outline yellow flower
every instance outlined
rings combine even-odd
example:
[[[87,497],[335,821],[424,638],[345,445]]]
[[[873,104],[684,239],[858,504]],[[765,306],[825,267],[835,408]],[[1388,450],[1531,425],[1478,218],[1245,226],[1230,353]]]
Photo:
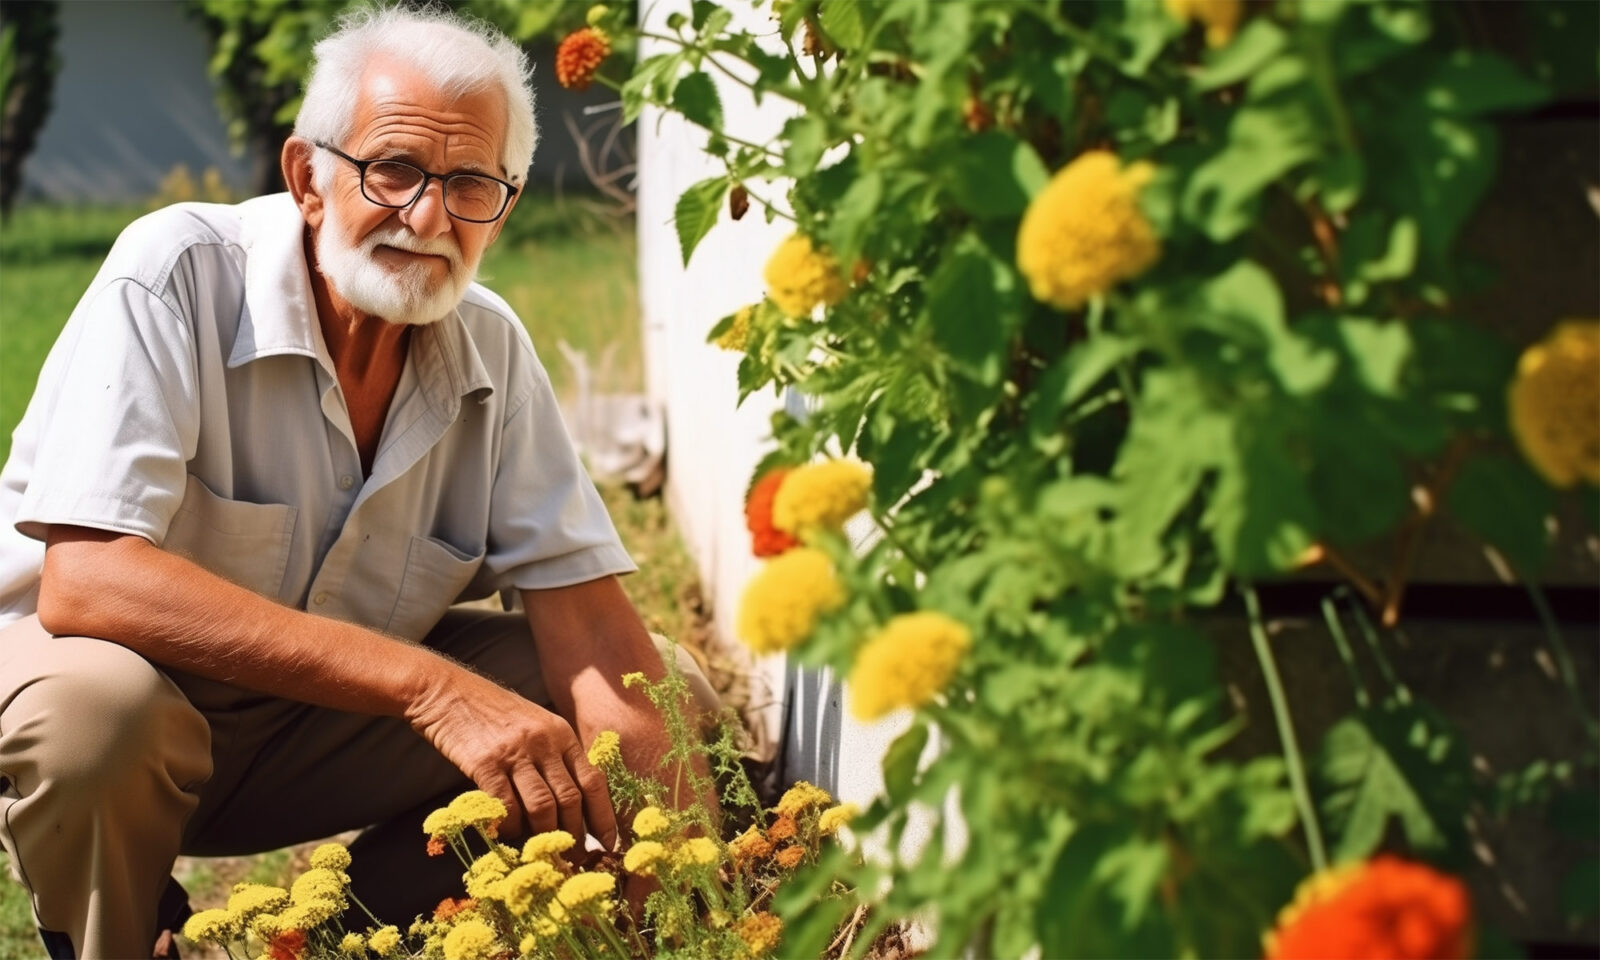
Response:
[[[312,867],[295,880],[291,888],[291,898],[293,903],[297,905],[313,900],[322,899],[340,901],[344,900],[344,890],[349,878],[345,875],[326,868]]]
[[[865,507],[871,484],[871,473],[862,463],[848,460],[829,460],[795,468],[786,477],[777,492],[773,504],[773,523],[779,530],[796,535],[811,529],[836,529],[853,515]]]
[[[401,936],[396,926],[390,925],[381,928],[370,935],[367,944],[370,950],[380,956],[389,956],[401,944]]]
[[[268,913],[256,916],[246,923],[248,930],[262,940],[271,940],[286,929],[280,916]]]
[[[482,919],[470,919],[454,927],[444,938],[443,949],[446,960],[486,960],[497,953],[494,931]]]
[[[695,837],[686,841],[674,851],[673,858],[675,865],[680,867],[705,866],[716,863],[720,857],[716,843],[707,837]]]
[[[615,888],[615,877],[606,873],[580,873],[566,880],[557,893],[557,899],[560,904],[569,908],[576,908],[588,902],[608,896]]]
[[[1243,0],[1164,0],[1164,5],[1169,14],[1185,24],[1195,19],[1205,26],[1206,43],[1212,48],[1220,48],[1232,40],[1243,14]]]
[[[471,864],[463,879],[468,896],[474,899],[500,899],[502,895],[500,883],[508,876],[509,869],[502,856],[497,852],[490,852],[480,857]]]
[[[309,861],[310,867],[326,869],[336,872],[347,870],[351,863],[351,857],[346,847],[339,843],[327,843],[319,846],[312,853]]]
[[[462,823],[487,829],[497,824],[507,816],[507,809],[501,801],[487,793],[479,790],[472,790],[464,793],[452,800],[448,808]]]
[[[836,261],[826,249],[817,250],[807,236],[797,233],[782,242],[769,259],[764,271],[770,297],[782,312],[793,318],[808,318],[818,304],[830,306],[842,300],[847,290]]]
[[[625,854],[623,864],[626,871],[641,876],[653,876],[655,872],[655,864],[667,854],[665,848],[659,841],[643,840],[633,844]]]
[[[339,948],[341,952],[353,956],[363,956],[366,952],[366,940],[358,933],[348,933],[342,938]]]
[[[633,671],[623,675],[622,680],[624,687],[631,689],[633,686],[646,683],[647,679],[643,672]]]
[[[898,707],[915,707],[926,703],[943,689],[963,659],[971,644],[971,633],[964,625],[939,612],[919,612],[895,616],[859,653],[849,680],[852,696],[852,711],[861,720],[873,720]]]
[[[824,790],[806,781],[799,781],[785,792],[776,808],[779,815],[797,816],[802,812],[810,808],[826,806],[832,802],[832,797]]]
[[[330,898],[315,897],[303,901],[299,901],[278,915],[281,930],[297,930],[308,931],[340,914],[344,908],[343,901]]]
[[[1077,309],[1088,299],[1146,270],[1160,257],[1159,239],[1137,203],[1139,191],[1153,176],[1153,167],[1141,162],[1122,169],[1116,155],[1096,149],[1083,154],[1064,167],[1031,202],[1021,221],[1017,243],[1017,262],[1035,298],[1062,309]]]
[[[671,824],[669,819],[657,806],[647,806],[639,811],[633,822],[633,830],[638,837],[650,837],[655,836],[669,829]]]
[[[747,347],[751,325],[751,318],[755,310],[755,305],[746,305],[737,311],[729,328],[714,341],[716,346],[727,351],[743,352]]]
[[[448,807],[433,810],[423,821],[423,832],[433,837],[442,837],[458,833],[466,826],[457,813]]]
[[[771,561],[751,579],[743,595],[738,613],[737,634],[756,653],[770,653],[789,649],[805,639],[815,627],[818,617],[843,605],[846,598],[829,559],[817,549],[801,547],[789,550]]]
[[[759,956],[770,951],[778,944],[782,931],[782,921],[776,916],[767,912],[759,912],[742,918],[735,926],[735,931],[753,955]]]
[[[590,764],[601,769],[621,761],[620,746],[620,736],[614,731],[607,730],[598,734],[592,744],[587,755]]]
[[[520,954],[527,955],[534,953],[538,946],[539,939],[535,933],[530,933],[522,938],[518,949]]]
[[[1567,489],[1581,481],[1600,485],[1600,321],[1570,321],[1560,324],[1544,340],[1528,348],[1521,356],[1508,398],[1511,430],[1526,458],[1551,485]]]
[[[560,886],[563,879],[561,873],[547,861],[539,860],[519,867],[509,873],[502,884],[504,900],[509,910],[516,916],[526,915],[533,907],[536,893],[552,890]]]
[[[832,835],[841,827],[852,821],[859,813],[858,807],[852,803],[846,803],[831,808],[823,812],[818,821],[818,831],[824,835]]]
[[[289,905],[290,899],[289,892],[280,887],[249,883],[238,883],[233,888],[226,907],[244,921],[262,913],[278,910]]]
[[[194,913],[184,924],[183,935],[190,940],[197,941],[210,940],[220,942],[229,940],[237,936],[241,926],[239,917],[228,909],[208,909]]]
[[[521,862],[529,863],[539,860],[547,860],[558,856],[574,846],[575,841],[571,834],[561,829],[538,834],[530,838],[525,844],[521,852]]]

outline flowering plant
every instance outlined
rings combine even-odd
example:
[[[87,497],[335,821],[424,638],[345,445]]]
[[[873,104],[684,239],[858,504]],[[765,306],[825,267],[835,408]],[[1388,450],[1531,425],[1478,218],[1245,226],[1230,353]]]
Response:
[[[1498,6],[1528,43],[1462,42],[1485,5],[1209,0],[1086,3],[773,0],[740,26],[729,8],[701,0],[637,26],[600,13],[605,30],[636,35],[644,59],[603,61],[592,78],[618,88],[627,117],[666,110],[697,126],[724,172],[688,187],[675,207],[684,262],[711,228],[736,230],[748,207],[792,227],[761,276],[767,296],[716,324],[707,339],[738,352],[741,396],[770,386],[802,392],[809,415],[774,417],[774,452],[759,469],[746,517],[767,565],[749,584],[735,629],[753,648],[830,666],[849,679],[851,708],[864,719],[909,706],[914,719],[882,761],[886,791],[858,823],[884,833],[886,856],[858,864],[831,853],[777,901],[794,955],[816,955],[850,904],[812,898],[840,876],[874,902],[873,924],[915,915],[934,920],[934,955],[1252,955],[1301,878],[1391,850],[1457,869],[1472,847],[1467,824],[1493,818],[1507,795],[1537,802],[1593,787],[1597,722],[1538,581],[1551,550],[1546,517],[1559,507],[1592,530],[1598,408],[1592,324],[1557,333],[1516,365],[1516,345],[1459,315],[1473,293],[1456,240],[1496,176],[1497,117],[1529,110],[1592,78],[1592,50],[1561,41],[1570,5]],[[1448,516],[1529,589],[1578,742],[1496,782],[1476,770],[1457,724],[1415,698],[1389,659],[1419,538]],[[1293,578],[1321,585],[1326,641],[1352,676],[1351,709],[1303,753],[1261,598],[1270,584]],[[748,95],[794,111],[770,141],[729,126],[723,97]],[[822,456],[868,465],[799,477],[768,474]],[[838,525],[864,506],[879,536],[855,549]],[[900,843],[916,808],[933,817],[931,843],[913,851]],[[1554,488],[1585,484],[1582,504],[1561,505]],[[957,809],[973,836],[946,829],[946,811]]]

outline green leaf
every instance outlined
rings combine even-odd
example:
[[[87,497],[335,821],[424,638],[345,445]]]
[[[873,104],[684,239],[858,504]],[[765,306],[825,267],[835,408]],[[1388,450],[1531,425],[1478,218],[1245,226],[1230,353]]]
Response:
[[[1195,170],[1185,189],[1180,205],[1183,215],[1215,240],[1229,240],[1256,224],[1256,199],[1273,181],[1322,153],[1323,123],[1300,74],[1279,70],[1257,75],[1257,84],[1284,83],[1290,88],[1260,102],[1248,103],[1237,112],[1229,126],[1227,146]],[[1274,64],[1305,70],[1303,62],[1285,57]]]
[[[1049,181],[1048,171],[1030,144],[1012,135],[998,131],[989,131],[960,142],[958,149],[942,167],[948,178],[948,187],[959,205],[974,216],[982,218],[1012,218],[1024,212],[1031,197]]]
[[[874,222],[884,197],[884,179],[881,171],[873,170],[854,180],[835,206],[833,218],[827,227],[826,238],[840,263],[853,264],[861,252],[863,238]]]
[[[723,110],[719,94],[711,77],[703,71],[695,71],[681,78],[674,92],[672,106],[681,113],[691,122],[714,131],[720,131],[723,123]]]
[[[929,731],[927,724],[919,720],[893,742],[885,753],[882,766],[886,793],[892,802],[897,802],[911,793],[914,786],[921,757],[928,743]]]
[[[988,252],[977,240],[969,235],[958,242],[928,281],[928,309],[936,340],[949,353],[953,366],[982,384],[997,384],[1003,372],[1010,335],[1020,322],[1021,290],[1014,269]]]
[[[1521,459],[1504,456],[1474,458],[1462,466],[1446,494],[1446,504],[1451,514],[1470,530],[1499,551],[1522,578],[1535,579],[1542,570],[1550,546],[1545,517],[1554,509],[1554,496],[1549,486]]]
[[[1204,92],[1235,84],[1248,78],[1279,54],[1286,44],[1287,39],[1283,30],[1269,19],[1264,17],[1250,18],[1229,44],[1209,54],[1203,67],[1192,75],[1192,83],[1196,92]]]
[[[692,25],[695,31],[700,31],[707,23],[710,16],[722,8],[713,0],[693,0],[691,5],[692,15]]]
[[[1090,388],[1115,369],[1116,365],[1138,353],[1139,344],[1135,341],[1109,334],[1099,334],[1073,346],[1068,352],[1062,363],[1066,373],[1060,396],[1060,407],[1069,407],[1081,399]]]
[[[1509,61],[1493,53],[1463,49],[1452,52],[1438,64],[1421,93],[1423,102],[1431,109],[1460,116],[1475,116],[1492,112],[1524,109],[1544,102],[1549,96],[1549,88],[1526,76]]]
[[[830,38],[841,47],[848,50],[860,48],[866,41],[866,30],[860,0],[823,0],[820,7],[820,22]]]
[[[1338,331],[1347,352],[1347,358],[1361,384],[1372,393],[1388,397],[1397,396],[1401,389],[1401,375],[1412,354],[1412,342],[1409,329],[1403,322],[1386,323],[1358,318],[1342,318],[1338,323]]]
[[[1235,423],[1232,454],[1225,463],[1203,520],[1212,533],[1223,563],[1233,571],[1249,578],[1290,569],[1316,538],[1319,517],[1308,490],[1303,468],[1287,455],[1281,427],[1269,419],[1257,424]]]
[[[785,124],[781,136],[785,144],[783,151],[784,159],[783,172],[798,178],[807,176],[814,171],[827,147],[827,128],[825,122],[818,117],[807,115],[793,118]]]
[[[680,197],[675,206],[674,221],[680,243],[684,266],[687,266],[694,250],[709,231],[718,221],[729,186],[729,180],[725,177],[713,177],[699,182],[689,187]]]

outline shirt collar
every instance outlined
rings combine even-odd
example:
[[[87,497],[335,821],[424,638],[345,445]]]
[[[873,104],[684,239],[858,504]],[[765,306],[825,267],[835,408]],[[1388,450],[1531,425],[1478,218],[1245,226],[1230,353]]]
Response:
[[[303,245],[304,221],[291,195],[282,193],[251,199],[237,206],[242,223],[241,241],[245,251],[245,307],[227,366],[233,368],[266,356],[299,355],[314,359],[325,356]],[[410,359],[418,366],[419,380],[434,406],[448,406],[447,397],[458,398],[470,392],[494,389],[477,347],[456,309],[438,322],[424,326],[412,338]]]

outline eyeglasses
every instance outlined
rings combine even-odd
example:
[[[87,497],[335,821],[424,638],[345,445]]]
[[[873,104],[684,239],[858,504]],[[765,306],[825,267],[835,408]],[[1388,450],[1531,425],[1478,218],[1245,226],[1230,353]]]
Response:
[[[437,179],[442,183],[444,208],[449,215],[463,221],[482,223],[496,221],[504,212],[518,188],[507,182],[484,174],[462,173],[437,174],[400,160],[359,160],[326,143],[318,141],[314,144],[351,163],[358,169],[363,196],[371,202],[384,207],[402,209],[410,206],[419,198],[430,180]]]

